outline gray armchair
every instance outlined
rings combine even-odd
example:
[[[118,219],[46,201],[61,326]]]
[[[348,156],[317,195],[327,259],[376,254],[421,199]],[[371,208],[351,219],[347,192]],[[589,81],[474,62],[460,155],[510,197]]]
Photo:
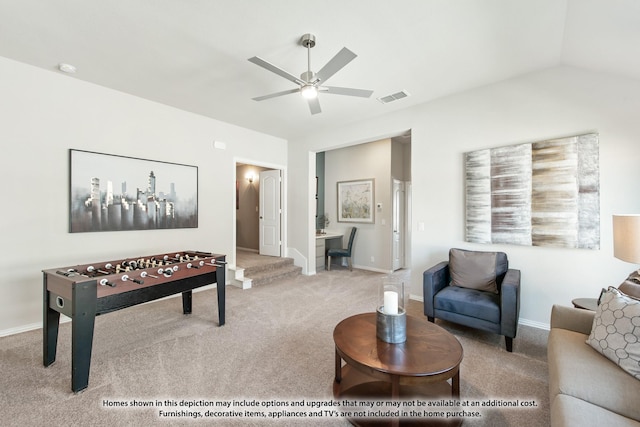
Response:
[[[503,252],[486,252],[451,249],[449,253],[449,261],[442,262],[423,272],[424,313],[432,323],[436,318],[502,335],[505,337],[506,350],[511,353],[513,340],[516,336],[520,304],[520,281],[521,275],[519,270],[509,269],[507,255]]]

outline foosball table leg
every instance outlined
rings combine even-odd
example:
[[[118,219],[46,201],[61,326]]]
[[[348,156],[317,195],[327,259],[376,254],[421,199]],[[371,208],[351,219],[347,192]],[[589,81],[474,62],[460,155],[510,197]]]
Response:
[[[45,315],[45,324],[43,329],[44,337],[43,341],[44,347],[44,352],[43,363],[45,367],[49,366],[55,362],[56,358],[57,342],[59,326],[60,313],[47,307]]]
[[[186,314],[191,314],[192,312],[192,291],[187,291],[182,293],[183,313]]]
[[[58,337],[60,313],[50,307],[50,295],[47,288],[47,284],[46,275],[44,275],[43,284],[44,291],[43,314],[43,364],[46,368],[56,361],[57,341]]]
[[[97,285],[96,281],[81,283],[74,287],[73,292],[74,296],[72,301],[73,307],[72,332],[72,391],[76,393],[82,391],[88,387],[89,376],[96,311]]]
[[[217,296],[218,307],[219,321],[219,326],[225,325],[225,314],[226,292],[226,262],[222,261],[216,270]]]

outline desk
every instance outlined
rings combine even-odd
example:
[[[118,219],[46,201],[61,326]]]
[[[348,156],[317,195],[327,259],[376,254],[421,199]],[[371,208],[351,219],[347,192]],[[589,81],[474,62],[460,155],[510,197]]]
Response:
[[[327,233],[323,234],[316,234],[316,271],[320,270],[325,268],[326,256],[326,250],[330,248],[342,248],[343,240],[343,234],[335,233]]]
[[[43,270],[43,363],[46,368],[55,362],[60,314],[64,314],[72,319],[72,367],[71,389],[76,393],[88,387],[95,318],[96,316],[179,293],[182,294],[183,314],[190,314],[192,310],[192,290],[217,282],[218,314],[218,323],[221,327],[225,322],[225,256],[195,251],[184,251],[175,255],[160,254],[146,257],[136,260],[128,259]]]

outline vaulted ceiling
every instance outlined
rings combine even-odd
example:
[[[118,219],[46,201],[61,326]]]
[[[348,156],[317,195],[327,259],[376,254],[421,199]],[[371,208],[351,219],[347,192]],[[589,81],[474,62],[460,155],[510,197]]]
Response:
[[[78,72],[67,76],[92,83],[269,134],[286,138],[377,116],[456,93],[555,66],[568,65],[640,79],[640,2],[633,0],[328,0],[312,3],[283,0],[0,0],[0,55],[58,73],[59,63],[73,64]],[[313,115],[299,93],[257,102],[254,97],[295,88],[295,84],[248,61],[255,55],[297,76],[307,70],[307,50],[299,44],[302,34],[314,33],[317,44],[311,51],[311,70],[317,71],[345,46],[359,56],[329,79],[328,85],[374,90],[371,98],[358,98],[320,92],[321,113]],[[411,96],[384,105],[376,99],[404,90]]]

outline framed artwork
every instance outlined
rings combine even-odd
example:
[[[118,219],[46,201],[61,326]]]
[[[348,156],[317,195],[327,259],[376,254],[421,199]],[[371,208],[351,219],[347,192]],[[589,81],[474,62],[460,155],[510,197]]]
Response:
[[[198,228],[198,168],[194,166],[71,149],[70,154],[70,183],[69,187],[70,213],[70,233],[110,231],[191,228]]]
[[[550,246],[586,249],[600,249],[599,160],[599,140],[597,132],[465,153],[466,241],[478,243],[501,243],[536,246]]]
[[[363,180],[345,181],[337,183],[337,196],[338,222],[367,223],[374,223],[374,179],[367,179]]]

